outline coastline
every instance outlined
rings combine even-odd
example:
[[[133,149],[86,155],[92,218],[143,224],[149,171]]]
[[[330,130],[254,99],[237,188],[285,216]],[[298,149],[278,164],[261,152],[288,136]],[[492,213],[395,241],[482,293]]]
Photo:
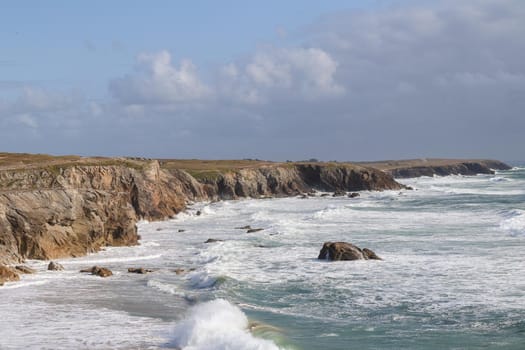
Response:
[[[153,221],[163,220],[183,211],[188,203],[246,198],[286,197],[306,194],[316,190],[339,192],[369,190],[378,191],[405,188],[393,178],[440,175],[485,173],[493,171],[488,167],[507,168],[506,164],[497,161],[477,160],[422,160],[363,163],[321,163],[297,162],[279,163],[259,161],[239,161],[159,160],[139,158],[89,158],[73,156],[58,157],[38,155],[0,153],[0,265],[20,263],[27,259],[45,260],[68,257],[76,257],[100,250],[104,246],[137,245],[138,237],[135,224],[142,219]]]
[[[393,337],[384,335],[384,327],[396,334],[395,341],[399,344],[413,344],[413,334],[425,334],[444,348],[462,341],[475,347],[483,341],[474,327],[480,323],[485,327],[513,312],[521,319],[522,307],[514,302],[514,309],[502,308],[501,313],[491,312],[489,305],[502,305],[509,290],[515,291],[521,284],[500,280],[502,267],[511,276],[518,276],[522,264],[516,261],[522,238],[510,236],[518,218],[508,203],[509,197],[519,201],[517,172],[504,172],[496,177],[508,181],[495,181],[493,176],[458,176],[411,179],[403,181],[418,191],[361,192],[360,198],[336,197],[287,198],[196,203],[172,220],[139,224],[139,232],[143,237],[140,246],[115,248],[81,258],[58,260],[66,268],[64,272],[45,271],[44,262],[30,261],[30,267],[38,267],[39,274],[22,277],[21,283],[8,283],[3,293],[6,319],[15,324],[9,330],[25,339],[11,344],[40,344],[51,342],[74,349],[76,342],[72,334],[83,334],[82,339],[92,348],[102,348],[110,338],[114,348],[185,346],[180,339],[208,339],[216,344],[223,328],[184,328],[185,320],[199,320],[199,324],[214,324],[212,316],[232,312],[236,314],[235,321],[246,318],[283,330],[253,336],[269,336],[278,346],[290,344],[299,349],[340,349],[354,342],[364,348],[390,348]],[[315,259],[324,240],[344,240],[375,249],[385,260],[381,262],[326,263]],[[39,315],[27,331],[23,330],[25,316],[16,317],[12,315],[44,314],[48,310],[66,310],[54,315],[51,323],[58,327],[75,318],[75,326],[52,333],[42,329]],[[100,264],[112,270],[115,276],[108,279],[78,274],[79,268]],[[149,268],[155,271],[145,275],[129,274],[126,270],[129,266]],[[266,229],[251,234],[235,228],[246,224]],[[473,215],[469,203],[485,203],[482,215]],[[109,335],[127,322],[132,327],[121,336]],[[206,303],[216,299],[226,299],[230,304],[219,305]],[[449,195],[467,192],[481,196],[482,202],[472,196]],[[344,302],[334,302],[334,291],[338,291]],[[178,267],[193,271],[180,275],[175,272]],[[224,241],[211,244],[204,243],[209,237]],[[203,305],[203,312],[194,312],[192,305]],[[490,304],[485,302],[488,290],[494,298]],[[487,247],[491,247],[491,259],[487,262]],[[477,293],[467,292],[474,282]],[[463,307],[457,307],[454,300],[463,300]],[[473,315],[469,310],[474,306],[479,311]],[[417,343],[419,348],[428,348],[424,342]],[[440,343],[445,334],[450,343]],[[422,317],[412,317],[413,310]],[[448,328],[450,319],[457,320]],[[510,253],[501,256],[501,249]],[[73,280],[76,288],[69,288]],[[435,331],[427,332],[431,325]],[[411,334],[400,332],[409,329]]]

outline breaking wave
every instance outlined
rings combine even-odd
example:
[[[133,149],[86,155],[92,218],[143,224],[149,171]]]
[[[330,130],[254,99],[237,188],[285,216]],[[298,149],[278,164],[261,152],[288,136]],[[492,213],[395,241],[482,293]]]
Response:
[[[249,331],[249,324],[247,316],[237,307],[222,299],[216,299],[211,301],[197,305],[190,309],[186,317],[175,328],[172,340],[172,345],[178,348],[190,350],[230,350],[235,349],[252,350],[279,350],[278,346],[272,341],[255,337]]]

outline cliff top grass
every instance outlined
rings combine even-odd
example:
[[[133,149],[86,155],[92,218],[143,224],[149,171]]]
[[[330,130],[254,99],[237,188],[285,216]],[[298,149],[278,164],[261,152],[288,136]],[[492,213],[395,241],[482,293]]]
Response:
[[[123,158],[93,157],[85,157],[73,155],[60,156],[56,156],[44,154],[10,153],[0,152],[0,170],[25,170],[23,169],[56,168],[74,166],[100,166],[121,165],[136,168],[140,168],[144,165],[143,161],[133,159]]]

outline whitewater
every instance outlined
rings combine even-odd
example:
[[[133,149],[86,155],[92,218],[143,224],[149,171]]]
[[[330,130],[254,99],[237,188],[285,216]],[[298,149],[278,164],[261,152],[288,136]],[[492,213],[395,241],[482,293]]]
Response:
[[[525,349],[525,168],[514,168],[494,175],[431,177],[398,180],[415,190],[373,192],[363,191],[358,198],[324,197],[243,200],[192,204],[187,211],[165,222],[139,222],[140,246],[112,248],[81,258],[57,260],[66,271],[46,271],[47,261],[28,261],[27,265],[38,270],[38,274],[22,276],[21,282],[6,283],[0,290],[0,349],[384,349],[459,349],[474,348],[497,349]],[[347,241],[373,250],[385,260],[331,262],[316,260],[324,241]],[[109,267],[115,275],[108,278],[80,274],[78,270],[94,265]],[[127,273],[127,267],[143,267],[155,271],[145,275]],[[265,230],[250,233],[239,228],[247,225]],[[203,243],[210,238],[220,241]]]

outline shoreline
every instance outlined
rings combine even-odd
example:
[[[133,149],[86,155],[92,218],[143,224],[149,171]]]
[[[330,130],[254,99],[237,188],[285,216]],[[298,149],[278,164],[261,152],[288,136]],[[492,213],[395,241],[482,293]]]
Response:
[[[394,161],[370,163],[311,163],[307,162],[281,163],[248,160],[238,161],[172,160],[163,159],[82,157],[70,156],[57,157],[42,155],[0,153],[0,266],[21,263],[26,259],[48,260],[69,257],[77,257],[97,251],[106,246],[128,246],[137,244],[138,236],[135,224],[140,220],[159,221],[184,211],[188,203],[244,198],[281,197],[304,195],[316,190],[342,193],[365,190],[379,191],[406,188],[395,180],[393,175],[403,172],[409,164],[412,175],[423,176],[428,174],[463,173],[470,175],[472,171],[487,172],[487,162],[502,168],[511,168],[502,162],[490,161],[454,160],[425,160],[426,168],[422,168],[421,161]]]

